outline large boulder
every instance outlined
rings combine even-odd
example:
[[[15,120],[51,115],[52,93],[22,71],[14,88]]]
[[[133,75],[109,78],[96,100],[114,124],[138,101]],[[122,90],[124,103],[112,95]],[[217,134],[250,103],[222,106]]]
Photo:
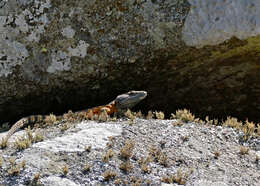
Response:
[[[229,115],[259,121],[260,101],[260,77],[259,73],[260,63],[260,4],[258,0],[167,0],[163,1],[157,0],[144,1],[140,0],[105,0],[101,1],[79,0],[75,1],[65,0],[40,0],[34,1],[14,0],[0,1],[0,121],[7,121],[14,120],[26,115],[40,113],[62,113],[69,109],[78,110],[108,102],[120,93],[133,89],[139,89],[148,91],[149,97],[139,106],[146,110],[151,109],[163,110],[168,114],[179,108],[185,107],[202,116],[211,115],[219,118]]]

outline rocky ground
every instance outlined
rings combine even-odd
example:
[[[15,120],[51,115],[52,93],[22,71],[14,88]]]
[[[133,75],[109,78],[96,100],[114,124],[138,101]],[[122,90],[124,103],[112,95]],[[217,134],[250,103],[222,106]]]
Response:
[[[184,123],[177,120],[137,119],[122,119],[104,122],[93,121],[69,122],[58,122],[54,125],[43,128],[33,129],[33,136],[43,136],[38,138],[38,142],[33,143],[25,149],[17,144],[17,137],[26,136],[26,130],[21,130],[11,137],[8,147],[0,150],[0,184],[5,185],[66,185],[70,186],[83,185],[166,185],[209,186],[260,186],[260,137],[250,137],[246,141],[242,132],[233,128],[211,125],[200,124],[193,122]],[[7,134],[1,133],[0,138]],[[27,132],[27,138],[31,131]]]

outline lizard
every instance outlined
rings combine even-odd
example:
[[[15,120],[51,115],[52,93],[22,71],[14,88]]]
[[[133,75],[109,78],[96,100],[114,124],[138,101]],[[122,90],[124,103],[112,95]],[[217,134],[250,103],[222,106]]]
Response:
[[[108,104],[95,107],[88,109],[75,112],[76,115],[84,114],[86,115],[90,113],[94,115],[98,115],[103,114],[101,113],[105,111],[108,115],[116,114],[118,113],[120,114],[133,107],[137,104],[147,96],[147,92],[145,91],[129,91],[129,92],[119,95],[114,100],[109,103]],[[25,117],[16,122],[11,128],[8,132],[5,139],[6,143],[10,137],[18,130],[34,124],[40,122],[44,121],[49,118],[53,116],[50,115],[30,115],[32,116]],[[62,117],[64,116],[56,116],[60,119],[64,118]]]

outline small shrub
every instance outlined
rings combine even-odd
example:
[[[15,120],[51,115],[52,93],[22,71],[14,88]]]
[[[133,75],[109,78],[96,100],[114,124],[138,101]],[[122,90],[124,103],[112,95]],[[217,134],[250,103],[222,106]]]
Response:
[[[21,163],[21,168],[25,169],[26,163],[26,161],[24,159]]]
[[[68,123],[64,123],[61,128],[61,132],[64,132],[70,128],[70,124]]]
[[[144,164],[141,165],[141,170],[145,173],[150,173],[151,171],[151,170],[148,166],[148,165],[144,163]]]
[[[115,180],[114,183],[116,185],[120,185],[121,184],[121,180],[119,178]]]
[[[6,148],[8,145],[7,141],[9,141],[5,138],[3,138],[1,139],[0,148],[2,149]]]
[[[46,116],[45,120],[44,120],[47,125],[53,125],[57,120],[56,116],[53,114],[48,115],[50,116]]]
[[[147,186],[151,185],[151,180],[146,180],[146,185],[149,185]]]
[[[257,135],[260,136],[260,124],[258,124],[257,129]]]
[[[183,121],[179,119],[177,119],[177,121],[172,123],[174,127],[175,126],[180,126],[184,125]]]
[[[40,142],[44,140],[44,136],[38,132],[36,132],[34,138],[33,136],[32,142],[35,143]]]
[[[16,139],[16,140],[14,144],[14,147],[18,150],[23,150],[31,146],[32,142],[28,137],[26,138],[27,137],[23,137]]]
[[[156,110],[155,115],[157,119],[159,119],[163,120],[165,116],[163,112],[159,111],[158,113]]]
[[[144,117],[141,111],[139,111],[136,113],[136,117],[140,118],[144,118]]]
[[[134,168],[133,167],[129,160],[125,161],[127,162],[122,162],[120,165],[120,169],[125,172],[132,172],[130,171]]]
[[[260,159],[260,158],[257,154],[256,156],[256,160],[255,158],[256,163],[258,163]]]
[[[166,176],[164,175],[161,180],[162,182],[169,183],[178,183],[180,185],[185,185],[186,183],[186,181],[190,173],[191,175],[192,171],[184,173],[182,173],[180,169],[177,172],[177,174],[172,176]]]
[[[226,117],[228,118],[223,122],[223,126],[233,127],[234,128],[241,129],[243,125],[243,123],[238,121],[237,118],[230,117]]]
[[[190,122],[194,121],[195,117],[189,110],[185,109],[181,110],[177,110],[176,113],[177,114],[171,114],[171,118],[174,119],[179,119],[185,122]]]
[[[247,136],[251,136],[254,135],[255,128],[255,124],[252,122],[248,122],[250,121],[246,120],[245,125],[243,127],[244,134]]]
[[[20,174],[20,166],[18,165],[14,165],[16,166],[13,166],[9,169],[8,169],[7,173],[8,171],[8,175],[12,176],[16,176]]]
[[[220,157],[220,152],[219,151],[215,151],[214,154],[214,158],[217,159],[218,159],[219,155]]]
[[[69,170],[68,166],[65,164],[62,170],[63,170],[63,175],[66,176],[68,174]]]
[[[37,186],[41,185],[40,180],[40,173],[36,173],[33,178],[31,182],[30,186]]]
[[[86,163],[84,168],[83,171],[85,173],[89,172],[91,167],[88,163]]]
[[[11,157],[10,157],[9,161],[12,167],[13,166],[16,164],[15,159],[13,156]]]
[[[169,184],[173,182],[172,177],[164,175],[163,175],[161,179],[161,181],[165,183],[169,183]]]
[[[131,140],[127,140],[125,144],[120,150],[120,157],[126,159],[128,159],[132,157],[134,148],[134,142]]]
[[[153,112],[152,111],[148,111],[148,113],[146,117],[147,120],[152,119],[153,119]]]
[[[2,156],[0,156],[0,168],[2,168],[3,162],[4,161]]]
[[[110,179],[114,179],[117,175],[118,174],[114,171],[109,170],[105,171],[105,172],[103,176],[105,181],[109,181]]]
[[[158,157],[158,162],[165,167],[168,167],[168,162],[169,164],[168,159],[168,158],[166,154],[166,153],[161,152],[159,156]]]
[[[131,119],[133,119],[134,121],[135,117],[135,116],[133,112],[129,109],[123,114],[128,118]]]
[[[186,179],[188,175],[183,175],[183,174],[180,169],[177,171],[177,175],[172,177],[173,182],[176,183],[181,184],[179,185],[183,185],[187,182],[186,181],[185,179]]]
[[[249,148],[245,147],[246,146],[241,146],[240,148],[240,152],[238,152],[242,155],[248,154],[249,152]]]
[[[90,152],[92,147],[91,145],[87,146],[86,145],[85,150],[86,152]]]
[[[109,149],[106,153],[102,158],[102,161],[106,163],[113,157],[115,153],[114,153],[112,149]]]

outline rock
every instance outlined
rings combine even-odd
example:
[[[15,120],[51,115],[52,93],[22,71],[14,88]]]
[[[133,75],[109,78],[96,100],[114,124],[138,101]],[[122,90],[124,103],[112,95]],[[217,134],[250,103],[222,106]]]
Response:
[[[24,129],[16,133],[10,138],[9,147],[0,150],[0,184],[7,185],[28,185],[32,183],[47,185],[68,185],[72,186],[79,185],[111,185],[127,183],[131,185],[135,183],[157,185],[171,185],[184,184],[189,186],[212,185],[248,185],[257,186],[259,182],[259,162],[256,157],[260,154],[259,147],[260,137],[251,137],[246,141],[240,141],[241,132],[231,128],[206,124],[202,125],[194,122],[184,123],[177,127],[177,120],[157,120],[153,119],[147,120],[137,118],[133,121],[124,119],[113,121],[103,122],[89,121],[75,122],[62,121],[50,126],[33,130],[33,137],[36,133],[44,135],[44,141],[33,143],[29,148],[22,150],[17,150],[14,145],[15,138],[25,135]],[[121,164],[127,162],[128,169],[122,170]],[[67,130],[62,131],[63,125],[68,125]],[[242,147],[249,150],[244,153],[241,152]],[[7,134],[0,133],[0,139]],[[117,175],[109,177],[109,172]],[[14,168],[19,167],[16,173]],[[105,172],[107,175],[105,180]]]
[[[232,0],[228,1],[196,0],[137,1],[130,0],[124,1],[92,1],[80,0],[76,2],[58,0],[54,1],[20,1],[10,0],[1,2],[0,19],[0,122],[19,120],[23,116],[34,114],[63,113],[70,109],[77,110],[103,104],[112,100],[119,94],[134,89],[148,90],[149,98],[139,107],[145,109],[164,110],[168,115],[179,108],[188,108],[201,117],[208,115],[221,118],[231,115],[243,119],[247,118],[259,122],[260,100],[259,93],[260,89],[259,60],[260,41],[259,36],[260,29],[259,14],[259,0]]]

